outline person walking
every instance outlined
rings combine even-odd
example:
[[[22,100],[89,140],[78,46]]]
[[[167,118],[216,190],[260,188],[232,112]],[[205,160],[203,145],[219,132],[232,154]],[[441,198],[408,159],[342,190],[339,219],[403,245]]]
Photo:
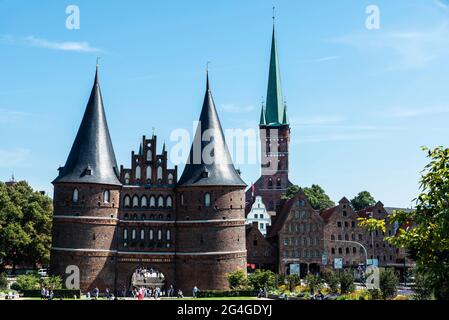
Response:
[[[95,287],[94,290],[94,294],[96,301],[99,297],[99,291],[98,287]]]
[[[41,300],[44,300],[46,297],[46,289],[47,288],[43,287],[41,289]]]
[[[193,297],[196,298],[197,298],[197,296],[200,291],[198,287],[196,285],[193,289]]]

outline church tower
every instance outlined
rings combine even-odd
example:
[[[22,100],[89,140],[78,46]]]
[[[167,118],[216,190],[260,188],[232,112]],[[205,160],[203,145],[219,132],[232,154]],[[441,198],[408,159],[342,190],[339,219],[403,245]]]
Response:
[[[287,115],[287,107],[283,97],[282,91],[279,62],[276,39],[275,26],[273,26],[270,63],[266,104],[262,106],[260,118],[259,128],[261,148],[261,176],[251,189],[247,191],[246,198],[247,202],[246,205],[250,206],[257,196],[262,196],[264,203],[269,211],[279,211],[281,204],[280,197],[292,184],[289,179],[289,159],[290,127]]]
[[[97,287],[101,290],[108,288],[112,291],[115,287],[116,231],[120,192],[122,185],[118,177],[118,169],[106,119],[99,82],[97,66],[93,88],[78,132],[64,167],[59,168],[59,176],[53,181],[54,187],[54,211],[52,237],[51,264],[51,274],[60,275],[64,280],[71,266],[78,267],[80,272],[80,287],[84,292]]]
[[[189,293],[195,285],[203,290],[224,290],[229,289],[226,275],[238,269],[246,270],[246,244],[245,240],[244,191],[246,186],[232,162],[227,146],[207,78],[206,91],[198,126],[186,166],[177,186],[177,199],[178,203],[177,224],[176,287]]]

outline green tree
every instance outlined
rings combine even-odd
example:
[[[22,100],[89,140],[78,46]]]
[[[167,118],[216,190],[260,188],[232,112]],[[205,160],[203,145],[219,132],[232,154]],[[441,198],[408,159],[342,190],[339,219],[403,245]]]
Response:
[[[383,298],[386,299],[392,298],[396,296],[397,291],[397,287],[399,283],[399,281],[393,270],[390,268],[383,270],[380,273],[379,283]]]
[[[313,185],[310,187],[302,188],[296,185],[293,185],[288,188],[285,194],[280,197],[287,200],[293,198],[298,192],[302,190],[306,196],[310,203],[312,207],[316,210],[321,210],[326,208],[333,207],[335,204],[325,192],[323,188],[318,185]]]
[[[354,285],[355,279],[353,273],[349,270],[345,270],[341,272],[340,271],[339,277],[338,275],[340,286],[340,290],[341,294],[346,294],[355,291],[355,283]]]
[[[234,272],[227,275],[228,282],[231,289],[233,290],[237,290],[246,288],[248,286],[248,282],[247,275],[245,271],[241,269],[239,269]]]
[[[8,283],[7,276],[5,272],[1,273],[0,274],[0,290],[7,289],[8,285]]]
[[[250,283],[254,289],[254,290],[258,290],[266,288],[268,290],[272,290],[276,288],[276,275],[271,271],[264,271],[257,269],[249,278]]]
[[[322,273],[322,277],[329,287],[331,292],[333,293],[337,293],[338,292],[339,284],[340,282],[338,277],[332,269],[326,268],[328,269],[324,269]]]
[[[36,267],[38,263],[47,264],[49,261],[51,242],[52,202],[50,198],[40,193],[35,191],[25,182],[20,182],[11,186],[7,186],[3,183],[0,183],[0,272],[3,270],[6,264],[12,264],[14,273],[17,264],[22,263],[32,264]]]
[[[368,229],[379,229],[385,232],[387,223],[396,223],[400,226],[395,235],[385,238],[388,242],[398,247],[407,248],[412,252],[417,264],[414,276],[421,275],[426,278],[421,284],[429,286],[429,290],[434,293],[435,298],[441,300],[449,300],[449,181],[449,148],[438,147],[433,149],[423,148],[431,162],[423,169],[420,184],[421,192],[416,199],[416,208],[413,212],[395,211],[387,221],[374,219],[361,219],[360,225]]]
[[[355,197],[351,200],[351,203],[354,209],[357,210],[365,209],[366,208],[375,205],[376,201],[368,191],[362,191]]]

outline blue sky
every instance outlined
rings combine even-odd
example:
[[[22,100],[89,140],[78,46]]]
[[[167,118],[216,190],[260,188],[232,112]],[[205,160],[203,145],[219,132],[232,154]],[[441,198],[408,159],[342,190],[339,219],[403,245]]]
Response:
[[[150,136],[153,126],[160,140],[166,140],[169,148],[174,142],[169,141],[170,133],[177,128],[191,130],[193,121],[198,118],[204,92],[204,71],[206,62],[210,61],[211,86],[224,128],[257,128],[262,97],[266,95],[272,22],[271,7],[276,6],[276,24],[283,88],[292,127],[291,160],[291,180],[300,185],[320,184],[336,202],[343,196],[351,197],[365,188],[388,206],[410,206],[418,191],[419,173],[427,162],[420,146],[449,145],[449,2],[445,0],[339,0],[263,1],[259,0],[197,1],[32,1],[0,0],[0,180],[7,180],[13,171],[18,179],[26,179],[36,188],[52,193],[51,182],[57,174],[57,168],[64,164],[80,122],[92,86],[96,57],[101,56],[101,85],[110,129],[118,162],[129,166],[131,149],[137,149],[142,135]],[[66,30],[66,7],[72,3],[80,7],[80,30]],[[380,30],[366,30],[366,7],[373,4],[380,8]],[[258,164],[239,166],[248,185],[260,175]]]

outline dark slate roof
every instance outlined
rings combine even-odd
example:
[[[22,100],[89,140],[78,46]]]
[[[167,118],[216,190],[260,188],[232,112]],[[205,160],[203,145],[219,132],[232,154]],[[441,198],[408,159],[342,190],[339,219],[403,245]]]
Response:
[[[112,185],[121,185],[118,176],[118,169],[105,115],[98,77],[98,67],[97,67],[94,84],[92,90],[82,121],[65,166],[59,169],[59,175],[52,183],[90,183]]]
[[[179,186],[247,186],[241,178],[234,166],[226,144],[225,139],[209,85],[209,78],[207,77],[206,91],[198,126],[186,166],[178,183]],[[210,160],[203,157],[203,152],[206,148],[205,154],[211,154]],[[202,136],[206,130],[206,136]],[[209,139],[210,136],[210,141],[201,141]],[[210,146],[211,142],[215,145]]]

